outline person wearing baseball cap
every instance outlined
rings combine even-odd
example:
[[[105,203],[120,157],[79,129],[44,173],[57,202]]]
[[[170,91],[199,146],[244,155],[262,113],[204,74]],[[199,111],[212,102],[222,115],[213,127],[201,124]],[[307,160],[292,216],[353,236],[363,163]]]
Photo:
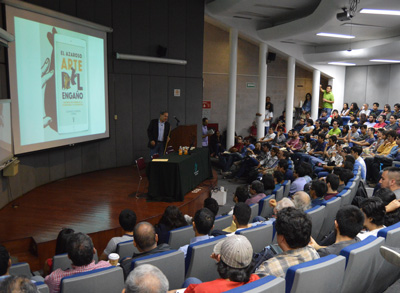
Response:
[[[238,287],[247,283],[255,281],[259,279],[259,276],[250,273],[253,267],[252,263],[253,251],[252,245],[246,237],[241,235],[233,235],[228,237],[223,241],[218,242],[215,246],[211,257],[217,261],[217,268],[220,278],[213,281],[195,284],[190,284],[184,292],[223,292]]]

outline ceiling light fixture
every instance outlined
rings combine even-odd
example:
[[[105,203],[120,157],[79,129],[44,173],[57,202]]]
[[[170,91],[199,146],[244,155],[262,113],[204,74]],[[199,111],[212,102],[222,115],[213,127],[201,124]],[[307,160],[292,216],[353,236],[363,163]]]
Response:
[[[329,62],[328,64],[332,65],[336,65],[349,66],[353,66],[357,65],[355,63],[339,62]]]
[[[393,63],[400,63],[400,60],[396,60],[384,59],[372,59],[368,61],[374,62],[378,62]]]
[[[360,10],[360,13],[369,14],[387,15],[391,15],[400,16],[400,11],[398,10],[393,10],[375,9],[365,9],[365,8]]]
[[[318,36],[331,37],[336,38],[340,38],[351,39],[356,37],[352,35],[347,35],[341,34],[329,33],[322,32],[315,34]]]

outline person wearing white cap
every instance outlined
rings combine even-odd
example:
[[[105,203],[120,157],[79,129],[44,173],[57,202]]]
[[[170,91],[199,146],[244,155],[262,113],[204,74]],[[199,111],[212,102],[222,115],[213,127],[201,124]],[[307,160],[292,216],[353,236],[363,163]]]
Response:
[[[239,235],[234,235],[218,243],[215,245],[212,256],[217,262],[217,268],[220,278],[213,281],[195,284],[190,284],[184,292],[203,292],[212,293],[223,292],[240,286],[259,279],[259,275],[251,274],[252,266],[253,249],[251,244],[245,236]]]

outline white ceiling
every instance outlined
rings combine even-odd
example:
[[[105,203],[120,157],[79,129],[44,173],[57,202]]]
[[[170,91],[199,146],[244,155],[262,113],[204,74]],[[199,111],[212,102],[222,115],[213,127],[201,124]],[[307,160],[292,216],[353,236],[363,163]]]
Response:
[[[400,10],[400,0],[262,0],[208,0],[206,6],[206,15],[211,18],[228,27],[235,27],[244,35],[257,42],[278,42],[288,44],[294,44],[302,46],[305,60],[311,64],[326,64],[333,61],[340,62],[351,62],[360,65],[378,64],[368,60],[373,59],[400,59],[400,16],[371,15],[359,13],[360,9],[365,8],[387,9]],[[349,21],[338,21],[335,14],[342,12],[342,7],[349,7],[351,2],[359,2],[354,17]],[[354,39],[341,39],[316,36],[317,32],[324,32],[355,35]]]

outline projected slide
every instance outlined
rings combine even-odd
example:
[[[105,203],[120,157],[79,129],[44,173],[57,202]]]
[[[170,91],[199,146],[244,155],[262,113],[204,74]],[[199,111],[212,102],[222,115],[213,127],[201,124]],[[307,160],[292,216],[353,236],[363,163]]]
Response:
[[[34,12],[27,16],[18,16],[19,10],[12,7],[7,7],[7,25],[11,25],[16,40],[9,53],[10,61],[10,78],[12,99],[17,106],[13,113],[15,153],[20,153],[95,139],[108,136],[107,79],[105,47],[105,32],[103,37],[88,33],[76,25],[72,28],[61,21],[57,20],[58,25],[49,25],[42,16],[37,22]],[[15,74],[16,80],[13,79],[12,63],[15,57]]]
[[[0,100],[0,165],[7,161],[13,157],[12,147],[11,124],[11,115],[10,100]]]

